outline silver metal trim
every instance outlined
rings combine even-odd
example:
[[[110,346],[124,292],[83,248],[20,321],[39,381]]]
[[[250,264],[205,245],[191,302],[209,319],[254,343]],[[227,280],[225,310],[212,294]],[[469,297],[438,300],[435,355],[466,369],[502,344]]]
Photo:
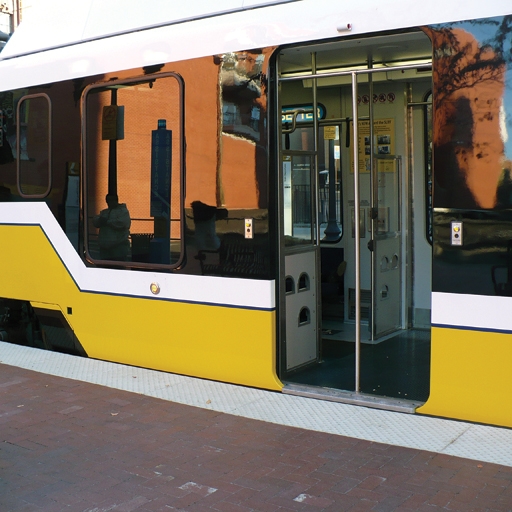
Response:
[[[413,64],[401,66],[393,66],[382,68],[367,68],[356,70],[338,71],[315,74],[303,74],[294,76],[282,77],[278,78],[280,82],[289,81],[306,80],[335,77],[344,76],[349,76],[363,74],[369,74],[387,72],[408,70],[421,69],[428,69],[432,68],[432,62],[421,64]]]
[[[370,257],[370,271],[371,293],[370,312],[371,326],[369,324],[371,340],[375,340],[376,327],[375,317],[377,296],[376,289],[376,274],[375,270],[376,262],[375,251],[373,246],[377,230],[376,227],[377,223],[375,217],[375,212],[378,211],[378,175],[375,163],[375,149],[374,134],[375,130],[374,123],[374,113],[373,98],[374,92],[373,75],[369,72],[368,77],[369,95],[370,99],[369,104],[370,159],[370,236],[371,234],[370,242],[372,246]],[[373,69],[373,62],[369,58],[368,65],[369,70]]]
[[[414,107],[418,106],[413,100],[413,86],[410,82],[406,84],[404,93],[405,97],[405,102],[406,152],[404,163],[405,196],[405,203],[400,206],[407,209],[405,213],[402,209],[402,215],[406,214],[403,229],[403,235],[402,246],[405,250],[403,261],[406,269],[403,273],[404,282],[402,284],[402,329],[413,325],[413,314],[414,306],[413,302],[415,262],[414,253],[415,248],[414,239],[414,218],[413,214],[415,206],[413,202],[414,172],[415,167],[414,162],[415,149],[414,132]],[[427,169],[426,168],[425,141],[427,134],[423,133],[422,157],[423,175],[422,183],[426,184]],[[427,240],[427,221],[421,228]],[[423,201],[426,201],[427,195],[426,190],[422,195]],[[419,102],[423,107],[433,102]],[[423,114],[423,121],[426,119]]]
[[[314,145],[313,170],[314,174],[312,182],[314,185],[314,194],[312,194],[312,204],[313,212],[312,219],[315,223],[314,242],[315,247],[320,245],[320,227],[319,225],[320,221],[318,207],[319,180],[318,165],[318,147],[319,143],[318,124],[318,109],[317,86],[317,80],[313,78],[313,86],[312,90],[313,98],[313,135]],[[316,74],[316,53],[311,53],[312,67],[312,74]]]
[[[330,388],[285,383],[281,393],[285,394],[299,396],[310,398],[373,408],[410,414],[414,414],[417,408],[424,404],[420,402],[371,395],[358,392],[343,391]]]
[[[423,106],[432,106],[434,102],[430,101],[426,101],[418,102],[408,101],[406,106],[408,107]],[[408,86],[411,85],[409,82]]]
[[[281,132],[284,134],[293,133],[296,129],[296,119],[299,114],[313,112],[313,110],[299,109],[294,109],[296,110],[286,111],[286,114],[291,114],[292,116],[292,127],[287,129],[282,127],[283,123],[281,123]]]
[[[279,129],[282,128],[282,113],[281,92],[280,87],[276,85],[274,99],[276,130],[275,140],[276,144],[275,161],[275,178],[277,190],[276,199],[277,244],[276,293],[276,328],[277,332],[276,347],[276,370],[279,377],[287,372],[286,318],[286,303],[287,299],[286,288],[286,283],[285,260],[286,252],[284,232],[284,202],[283,179],[283,153],[282,134]],[[273,67],[277,83],[279,79],[280,60],[279,55],[275,60]]]
[[[320,230],[319,193],[320,188],[319,177],[319,161],[318,157],[319,147],[318,98],[317,80],[313,79],[312,89],[313,97],[313,110],[314,154],[313,160],[314,184],[314,193],[312,199],[312,204],[314,209],[314,213],[315,231],[314,236],[315,258],[315,272],[316,298],[317,296],[316,305],[316,356],[317,360],[321,358],[321,343],[322,321],[321,279],[320,278],[321,272],[320,243],[321,245]],[[317,69],[316,54],[314,51],[311,55],[312,59],[312,73],[316,75]]]
[[[355,240],[354,244],[355,250],[355,392],[359,394],[360,388],[360,373],[361,339],[361,314],[360,310],[361,300],[361,289],[360,240],[360,217],[359,172],[359,160],[358,127],[357,116],[358,108],[357,99],[358,95],[357,76],[357,71],[352,71],[352,90],[353,130],[353,151],[354,173],[354,230]]]

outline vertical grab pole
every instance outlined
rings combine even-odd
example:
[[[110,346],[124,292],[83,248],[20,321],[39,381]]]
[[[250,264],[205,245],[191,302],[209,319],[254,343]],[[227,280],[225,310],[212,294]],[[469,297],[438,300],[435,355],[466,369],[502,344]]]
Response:
[[[313,119],[314,141],[314,153],[313,170],[314,174],[312,183],[313,187],[312,201],[314,210],[312,219],[315,223],[314,244],[316,246],[315,265],[315,274],[319,277],[321,272],[320,253],[320,220],[318,204],[319,198],[319,179],[318,166],[319,136],[318,129],[319,131],[318,114],[317,79],[313,77]],[[322,305],[321,298],[320,278],[316,278],[316,296],[318,297],[316,309],[317,313],[316,318],[316,353],[318,358],[321,359],[321,342],[320,344],[322,315],[321,310]],[[316,76],[317,70],[317,63],[316,54],[314,51],[311,56],[312,58],[312,74]]]
[[[316,246],[320,246],[320,231],[318,201],[319,185],[318,162],[318,141],[319,137],[318,130],[318,110],[317,87],[317,79],[313,77],[313,85],[312,89],[313,97],[313,119],[314,141],[314,174],[312,183],[314,187],[314,191],[312,205],[314,209],[312,219],[315,223],[315,228],[314,237]],[[316,76],[316,53],[311,53],[312,61],[312,74]]]
[[[358,120],[358,110],[357,97],[358,93],[356,72],[351,72],[352,82],[353,139],[354,186],[354,232],[355,238],[354,242],[355,252],[355,351],[355,392],[360,393],[360,355],[361,335],[360,294],[361,288],[360,265],[360,208],[359,185],[359,160]]]
[[[369,118],[370,140],[370,146],[371,150],[370,155],[370,242],[371,246],[370,253],[371,267],[370,265],[371,281],[371,299],[369,321],[369,327],[371,338],[374,341],[376,332],[376,296],[375,251],[378,211],[378,173],[375,164],[374,116],[373,101],[373,76],[371,72],[368,75],[369,93],[371,99],[369,103]],[[368,63],[368,69],[373,69],[373,62],[370,56]]]

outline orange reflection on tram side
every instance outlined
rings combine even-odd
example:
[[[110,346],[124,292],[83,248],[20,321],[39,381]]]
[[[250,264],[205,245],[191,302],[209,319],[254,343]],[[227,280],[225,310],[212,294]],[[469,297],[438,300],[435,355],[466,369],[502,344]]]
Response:
[[[496,206],[498,185],[504,169],[511,166],[505,160],[503,136],[500,121],[504,104],[506,65],[501,55],[489,46],[479,44],[473,35],[463,29],[428,30],[434,46],[434,64],[433,71],[434,93],[434,166],[438,196],[434,204],[439,207],[492,209]]]

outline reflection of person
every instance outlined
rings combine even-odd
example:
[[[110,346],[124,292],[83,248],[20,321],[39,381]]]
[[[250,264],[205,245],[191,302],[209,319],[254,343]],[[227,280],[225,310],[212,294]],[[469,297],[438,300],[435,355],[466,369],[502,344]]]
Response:
[[[98,241],[100,250],[100,258],[108,260],[123,261],[127,261],[130,252],[129,231],[131,220],[126,204],[118,202],[118,196],[114,194],[107,194],[106,199],[108,207],[93,218],[93,222],[94,226],[99,228],[99,237]]]

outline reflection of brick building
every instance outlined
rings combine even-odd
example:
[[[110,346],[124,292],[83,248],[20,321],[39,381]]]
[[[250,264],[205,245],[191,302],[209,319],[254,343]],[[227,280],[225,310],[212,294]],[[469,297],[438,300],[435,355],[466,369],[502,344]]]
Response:
[[[244,125],[249,126],[251,118],[246,124],[243,119],[226,129],[222,121],[222,94],[219,88],[219,78],[221,64],[207,57],[163,66],[161,72],[171,71],[177,73],[184,79],[186,120],[185,127],[186,149],[186,208],[194,201],[234,209],[254,209],[267,207],[266,186],[267,164],[265,152],[261,149],[265,143],[264,119],[266,108],[266,97],[260,91],[257,97],[251,98],[250,103],[258,104],[260,111],[257,127],[252,122],[252,137],[243,132]],[[149,182],[140,179],[143,169],[149,167],[149,154],[135,148],[130,151],[130,159],[122,162],[124,172],[129,172],[138,185],[119,192],[128,203],[130,194],[137,194],[149,186]],[[136,124],[139,131],[147,136],[155,127],[148,125],[144,120],[148,115],[137,106],[137,97],[125,97],[119,102],[125,107],[125,131],[129,130],[130,125]],[[98,181],[104,185],[98,196],[100,203],[106,190],[106,181],[104,175],[108,158],[108,146],[99,142],[90,148],[97,160],[96,165],[104,170],[98,170]],[[165,103],[177,106],[178,100],[167,93],[158,100],[162,106],[155,105],[151,113],[159,112],[164,117]],[[136,76],[137,72],[114,73],[119,78]],[[175,158],[179,155],[179,140],[177,137],[173,146]],[[96,133],[101,132],[101,126],[96,126]],[[124,141],[119,141],[118,145],[122,148]],[[137,117],[132,119],[133,112],[137,112]],[[127,166],[134,168],[128,171]]]
[[[269,49],[262,52],[241,52],[223,56],[220,70],[221,100],[219,111],[222,115],[222,140],[223,156],[221,164],[222,170],[222,203],[231,208],[267,208],[267,166],[265,117],[267,108],[266,87],[264,79],[267,72]]]
[[[16,129],[15,120],[17,105],[26,101],[28,121],[22,135],[26,138],[29,158],[19,160],[22,170],[22,191],[23,195],[44,194],[51,173],[51,190],[45,200],[63,227],[68,226],[67,193],[70,175],[80,170],[86,187],[82,202],[84,209],[83,224],[90,243],[94,242],[97,230],[91,223],[92,217],[105,207],[105,195],[113,188],[128,207],[132,220],[130,233],[156,237],[158,233],[170,233],[171,239],[177,241],[183,238],[181,219],[185,218],[187,230],[192,233],[195,229],[191,204],[197,201],[213,207],[221,207],[226,214],[215,223],[218,234],[229,233],[243,239],[245,217],[253,218],[255,238],[268,236],[268,185],[266,73],[269,51],[200,58],[143,69],[136,69],[0,94],[3,110],[11,112],[7,125],[14,151],[16,147]],[[162,226],[153,214],[152,161],[151,137],[160,120],[165,120],[172,133],[171,198],[166,214],[170,227]],[[122,137],[105,140],[103,108],[112,104],[123,107]],[[12,158],[2,164],[2,182],[17,196],[16,163]],[[235,63],[226,80],[225,62]],[[185,119],[182,131],[180,117],[183,111]],[[182,182],[185,186],[184,198],[180,193]],[[183,89],[178,85],[182,78]]]
[[[434,72],[435,93],[434,126],[434,162],[436,185],[435,206],[491,208],[495,207],[497,187],[504,168],[508,165],[504,160],[504,147],[500,125],[506,68],[501,59],[490,49],[481,49],[472,35],[460,29],[432,31],[433,44],[436,49]]]
[[[242,234],[242,217],[249,216],[257,219],[256,232],[266,233],[267,190],[266,115],[266,92],[259,82],[268,62],[264,55],[256,55],[259,67],[257,74],[245,69],[237,71],[237,83],[228,87],[228,94],[224,89],[224,57],[207,57],[165,65],[158,72],[174,72],[183,78],[186,121],[184,139],[178,130],[176,122],[170,119],[178,113],[179,97],[168,88],[159,93],[156,84],[151,93],[157,97],[146,112],[140,105],[140,96],[129,96],[124,88],[119,89],[119,104],[125,108],[125,140],[117,141],[119,174],[130,178],[119,181],[119,199],[128,205],[132,217],[139,219],[148,218],[147,198],[150,192],[149,172],[150,168],[149,137],[154,127],[154,117],[167,118],[168,128],[173,130],[173,151],[172,218],[179,218],[179,180],[175,180],[180,168],[180,143],[186,142],[185,163],[186,173],[185,208],[188,226],[193,230],[191,204],[196,201],[212,206],[225,208],[228,214],[217,229]],[[89,214],[102,208],[107,190],[108,146],[100,137],[101,125],[89,127],[87,134],[90,156],[87,163]],[[148,224],[132,222],[132,233],[148,231]],[[112,74],[119,79],[141,75],[140,70]],[[135,129],[141,134],[134,141],[128,142],[129,132]],[[86,115],[100,120],[99,112],[87,110]],[[233,116],[224,116],[226,103],[231,105],[230,112],[236,112]],[[179,236],[177,224],[173,224],[173,237]],[[247,83],[259,83],[249,91]],[[250,60],[244,52],[244,62]],[[111,77],[101,77],[102,82]],[[96,185],[90,182],[92,175]],[[236,54],[229,57],[237,59]]]

